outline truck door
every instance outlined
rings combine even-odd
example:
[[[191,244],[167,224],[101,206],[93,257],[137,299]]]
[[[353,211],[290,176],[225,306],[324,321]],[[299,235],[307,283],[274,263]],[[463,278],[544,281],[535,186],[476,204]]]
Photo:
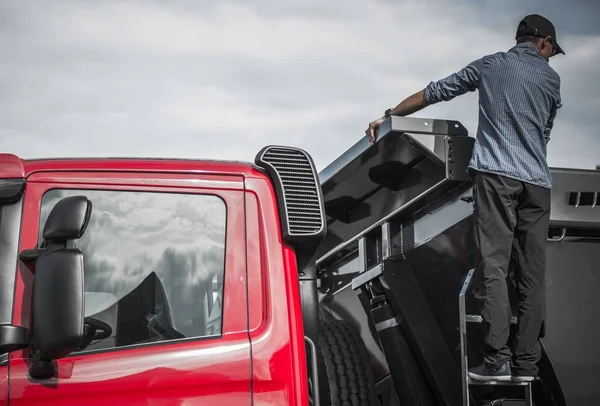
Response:
[[[57,361],[55,377],[39,380],[30,374],[31,356],[29,349],[12,353],[10,357],[10,406],[29,405],[166,405],[249,405],[251,400],[250,385],[250,349],[247,327],[247,318],[243,188],[243,179],[237,176],[130,173],[37,173],[28,178],[20,243],[20,251],[39,246],[44,221],[54,204],[63,197],[84,194],[92,203],[91,221],[81,239],[74,241],[84,257],[85,315],[110,325],[110,335],[94,341],[85,348]],[[14,318],[29,326],[33,270],[20,261],[20,271],[17,277]]]

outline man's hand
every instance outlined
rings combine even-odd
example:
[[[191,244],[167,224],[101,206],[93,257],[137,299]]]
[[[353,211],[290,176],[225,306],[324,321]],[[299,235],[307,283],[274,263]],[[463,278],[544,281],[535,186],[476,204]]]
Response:
[[[379,126],[385,121],[385,117],[382,117],[370,123],[369,124],[367,129],[365,132],[368,137],[370,145],[374,145],[378,137],[379,130]]]
[[[402,117],[410,115],[423,109],[427,105],[425,97],[425,89],[424,89],[410,96],[404,100],[397,106],[391,110],[390,114],[393,116],[400,116]],[[379,127],[386,119],[385,116],[370,123],[366,131],[366,135],[368,136],[370,145],[373,145],[376,141],[378,137]]]

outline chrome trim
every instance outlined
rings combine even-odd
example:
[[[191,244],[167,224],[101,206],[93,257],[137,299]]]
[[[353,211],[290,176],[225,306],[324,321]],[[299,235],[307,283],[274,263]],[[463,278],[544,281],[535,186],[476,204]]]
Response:
[[[562,228],[561,234],[559,237],[555,238],[548,238],[547,241],[550,242],[559,242],[563,241],[566,236],[566,228]]]

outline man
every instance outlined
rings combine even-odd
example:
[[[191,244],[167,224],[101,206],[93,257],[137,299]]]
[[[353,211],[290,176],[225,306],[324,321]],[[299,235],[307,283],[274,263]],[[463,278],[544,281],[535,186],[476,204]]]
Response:
[[[501,52],[486,56],[473,62],[463,69],[437,82],[432,82],[423,90],[407,98],[380,118],[370,123],[366,132],[371,143],[376,142],[378,126],[391,115],[407,116],[425,107],[479,89],[479,123],[473,152],[468,171],[474,183],[474,229],[476,252],[476,270],[484,275],[486,295],[482,313],[486,334],[482,364],[468,371],[472,379],[503,381],[507,380],[526,381],[534,379],[538,372],[537,364],[541,357],[539,338],[543,337],[545,313],[545,249],[549,222],[551,177],[546,159],[546,148],[557,110],[561,105],[559,75],[547,64],[550,57],[563,52],[557,42],[553,24],[542,16],[529,14],[519,23],[516,35],[517,44],[507,52]],[[514,355],[508,347],[510,316],[510,310],[506,280],[511,254],[516,260],[516,273],[520,300],[518,332],[514,338]]]

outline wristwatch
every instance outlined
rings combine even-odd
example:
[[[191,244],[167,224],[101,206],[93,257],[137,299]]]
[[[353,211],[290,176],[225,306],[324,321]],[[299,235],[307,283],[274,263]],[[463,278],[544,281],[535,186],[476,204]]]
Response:
[[[386,110],[384,116],[386,119],[392,116],[391,115],[392,108],[390,108]]]

